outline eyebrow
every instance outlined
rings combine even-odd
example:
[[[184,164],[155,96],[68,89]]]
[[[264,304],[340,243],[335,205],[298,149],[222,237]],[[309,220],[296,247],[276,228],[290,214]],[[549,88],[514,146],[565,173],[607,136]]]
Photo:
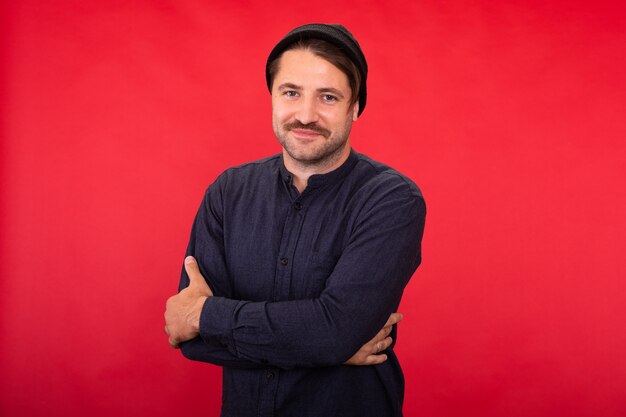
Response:
[[[302,87],[292,83],[283,83],[277,88],[280,90],[287,90],[285,89],[294,90],[302,90]]]
[[[344,97],[343,93],[339,90],[335,88],[329,87],[325,87],[327,88],[321,88],[317,90],[318,92],[323,93],[330,93],[336,96],[341,99],[345,98]]]
[[[323,87],[317,89],[317,92],[322,93],[330,93],[337,96],[338,98],[343,99],[345,95],[341,91],[335,88],[331,87]],[[303,90],[303,87],[296,84],[287,82],[280,85],[278,88],[279,91],[290,90],[294,90],[299,91]]]

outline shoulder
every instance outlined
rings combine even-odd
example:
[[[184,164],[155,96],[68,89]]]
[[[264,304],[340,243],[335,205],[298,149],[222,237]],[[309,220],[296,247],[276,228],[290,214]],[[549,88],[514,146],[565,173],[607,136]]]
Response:
[[[423,196],[421,190],[413,180],[391,167],[385,164],[372,159],[364,154],[356,153],[357,161],[355,168],[355,173],[360,179],[362,190],[385,195],[403,195],[409,198],[423,200]]]
[[[277,154],[258,160],[249,162],[226,169],[219,177],[225,177],[231,179],[242,179],[252,175],[256,176],[268,173],[274,174],[279,169],[281,162],[281,154]]]
[[[361,154],[357,154],[357,160],[353,172],[356,186],[350,200],[350,212],[354,221],[353,232],[372,231],[375,235],[385,228],[396,231],[398,238],[402,235],[400,230],[411,231],[411,236],[421,238],[425,222],[426,210],[426,205],[420,188],[407,176],[385,164],[381,163]]]
[[[246,185],[260,181],[264,181],[270,176],[274,177],[279,171],[282,162],[280,154],[276,154],[265,158],[249,162],[239,165],[231,167],[223,171],[209,187],[209,189],[217,187],[221,188],[226,187],[236,187]]]
[[[278,174],[282,163],[280,154],[279,154],[231,167],[223,171],[205,190],[204,199],[205,203],[216,205],[220,204],[228,199],[237,198],[248,195],[254,195],[256,191],[269,188]]]

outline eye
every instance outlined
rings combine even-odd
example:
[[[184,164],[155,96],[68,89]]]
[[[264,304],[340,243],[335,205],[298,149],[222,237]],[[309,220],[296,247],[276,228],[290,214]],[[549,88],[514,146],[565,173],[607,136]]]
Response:
[[[338,100],[337,97],[334,96],[329,94],[326,94],[322,96],[322,100],[328,103],[333,103],[337,101]]]
[[[292,90],[288,90],[283,93],[286,97],[297,97],[298,95],[298,93],[296,91]]]

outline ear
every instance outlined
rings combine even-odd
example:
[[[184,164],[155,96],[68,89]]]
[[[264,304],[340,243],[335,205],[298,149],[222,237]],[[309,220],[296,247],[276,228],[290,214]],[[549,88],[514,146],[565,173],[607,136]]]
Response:
[[[359,103],[357,100],[353,106],[352,112],[353,112],[352,118],[353,122],[357,121],[358,117],[359,107]]]

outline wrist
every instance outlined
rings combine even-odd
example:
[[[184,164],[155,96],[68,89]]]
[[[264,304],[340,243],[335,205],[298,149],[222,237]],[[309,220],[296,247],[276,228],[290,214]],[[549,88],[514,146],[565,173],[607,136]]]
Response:
[[[189,322],[194,332],[199,333],[200,325],[200,319],[202,311],[204,304],[208,297],[206,296],[200,296],[194,304],[192,311],[189,317]]]

